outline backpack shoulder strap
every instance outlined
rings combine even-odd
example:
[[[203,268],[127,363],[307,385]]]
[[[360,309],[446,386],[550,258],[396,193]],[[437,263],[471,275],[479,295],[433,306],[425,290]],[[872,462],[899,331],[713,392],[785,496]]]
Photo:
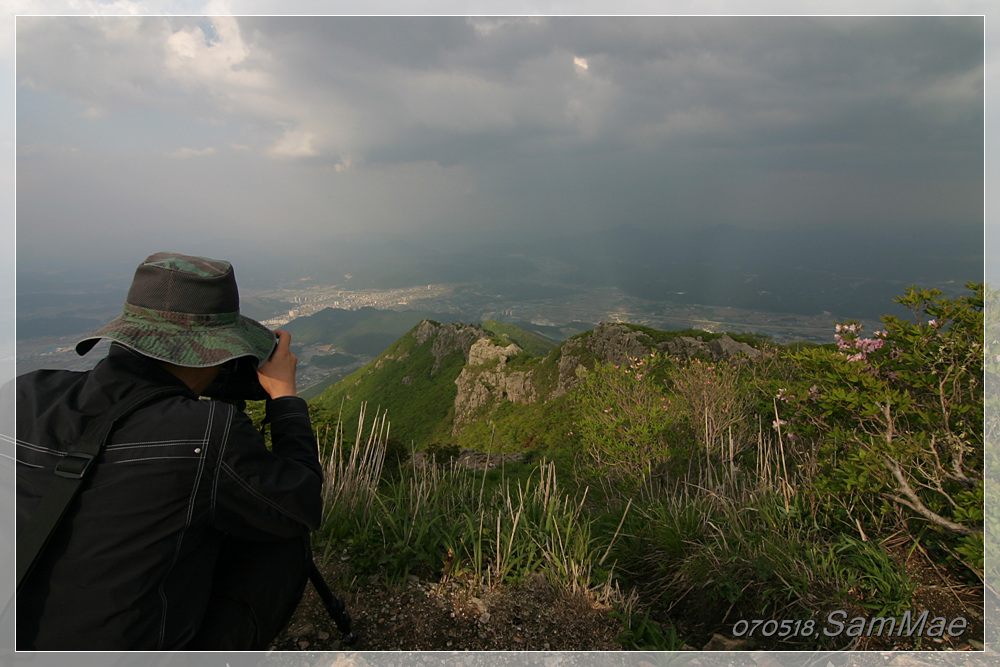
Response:
[[[17,589],[19,589],[30,573],[73,499],[79,491],[83,481],[116,423],[141,406],[156,399],[172,395],[181,395],[186,391],[179,387],[156,387],[139,392],[116,404],[90,421],[80,438],[55,465],[53,479],[40,501],[38,507],[16,539]]]

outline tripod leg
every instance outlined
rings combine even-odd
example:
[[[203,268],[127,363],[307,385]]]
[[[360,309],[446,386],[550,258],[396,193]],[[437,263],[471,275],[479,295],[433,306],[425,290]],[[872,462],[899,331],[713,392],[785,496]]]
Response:
[[[351,627],[351,618],[344,602],[341,598],[334,596],[327,585],[314,561],[310,560],[307,566],[308,576],[318,594],[323,602],[328,613],[343,636],[342,642],[346,645],[350,645],[356,642],[357,638]]]

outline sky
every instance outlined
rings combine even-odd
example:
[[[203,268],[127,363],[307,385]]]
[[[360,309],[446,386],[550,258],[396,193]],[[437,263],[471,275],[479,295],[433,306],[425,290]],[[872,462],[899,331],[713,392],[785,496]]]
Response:
[[[218,256],[237,245],[322,248],[346,237],[478,231],[521,237],[583,232],[625,224],[655,230],[722,224],[767,229],[950,225],[979,227],[983,221],[984,19],[974,17],[729,17],[725,16],[313,17],[21,16],[16,23],[16,108],[17,256],[19,266],[120,260],[132,267],[152,250],[167,249]],[[150,3],[73,4],[77,6],[140,10]]]

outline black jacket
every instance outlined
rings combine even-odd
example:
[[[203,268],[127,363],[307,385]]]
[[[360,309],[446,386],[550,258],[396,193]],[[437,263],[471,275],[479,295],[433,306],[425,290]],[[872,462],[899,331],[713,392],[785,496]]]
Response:
[[[199,628],[205,610],[213,569],[222,538],[227,534],[247,540],[270,541],[307,534],[320,523],[322,473],[305,401],[293,396],[267,402],[273,444],[270,452],[249,418],[227,403],[199,399],[188,391],[141,407],[113,431],[81,491],[17,599],[17,648],[49,650],[181,650]],[[136,391],[152,385],[184,385],[176,377],[127,348],[115,345],[91,372],[37,371],[16,379],[17,518],[19,531],[44,491],[62,450],[83,432],[89,418]]]

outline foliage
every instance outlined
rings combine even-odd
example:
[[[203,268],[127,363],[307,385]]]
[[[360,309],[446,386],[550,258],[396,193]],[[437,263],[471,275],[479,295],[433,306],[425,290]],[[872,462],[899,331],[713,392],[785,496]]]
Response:
[[[800,351],[795,357],[801,367],[801,380],[777,392],[775,402],[780,414],[772,425],[790,440],[804,439],[818,443],[820,453],[815,492],[820,502],[835,506],[842,519],[864,532],[892,526],[895,516],[919,517],[955,535],[968,536],[981,531],[983,456],[983,284],[967,284],[973,294],[949,299],[939,291],[911,288],[896,301],[911,309],[916,319],[904,321],[888,315],[881,318],[885,328],[864,339],[861,325],[854,321],[836,325],[837,349],[814,348]],[[976,540],[963,543],[968,554]]]
[[[720,460],[732,464],[744,444],[748,442],[745,429],[750,422],[750,398],[739,377],[744,365],[740,359],[723,362],[709,363],[696,358],[677,362],[671,376],[673,392],[678,398],[698,443],[704,452],[706,463],[711,466],[713,460]]]
[[[487,417],[463,426],[453,439],[458,448],[485,449],[484,444],[491,443],[494,452],[528,451],[540,453],[550,457],[575,448],[576,438],[572,425],[572,408],[568,397],[562,396],[554,399],[526,404],[505,401],[491,411]]]
[[[600,555],[608,552],[615,535],[593,538],[590,528],[592,523],[581,500],[560,492],[554,465],[543,461],[533,466],[522,480],[505,478],[488,483],[486,474],[458,467],[454,461],[442,466],[426,456],[405,467],[400,478],[378,486],[351,485],[351,491],[329,505],[316,539],[326,546],[328,554],[337,551],[347,554],[356,573],[380,573],[397,582],[410,574],[440,578],[469,576],[487,586],[506,580],[522,579],[537,572],[544,572],[555,586],[606,600],[615,597]],[[372,478],[371,465],[365,457],[354,457],[359,470],[341,473],[346,478]]]
[[[587,461],[584,468],[595,475],[609,476],[624,486],[634,488],[644,474],[666,462],[670,455],[676,415],[670,400],[662,394],[653,376],[663,359],[654,352],[645,358],[632,358],[627,365],[598,364],[585,375],[575,394],[575,402],[577,413],[576,425]]]

